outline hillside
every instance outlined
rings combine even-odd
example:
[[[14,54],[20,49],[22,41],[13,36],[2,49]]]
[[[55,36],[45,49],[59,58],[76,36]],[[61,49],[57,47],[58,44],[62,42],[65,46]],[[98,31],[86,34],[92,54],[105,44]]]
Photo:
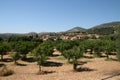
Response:
[[[120,27],[120,21],[116,21],[118,22],[111,22],[98,25],[93,27],[89,29],[87,29],[80,27],[75,27],[69,30],[65,31],[66,32],[65,33],[74,32],[86,32],[95,34],[106,35],[114,34],[116,27]],[[21,36],[34,35],[38,34],[39,35],[52,34],[52,33],[50,32],[49,32],[41,33],[43,32],[39,33],[31,32],[29,33],[20,34],[18,33],[0,33],[0,37],[5,38],[7,38],[11,36]],[[64,32],[59,32],[57,33],[58,35],[62,33],[64,33]],[[56,33],[52,32],[54,33],[53,34],[57,34]]]
[[[95,29],[98,28],[96,29],[101,28],[109,28],[107,27],[111,28],[109,27],[115,27],[120,25],[120,22],[108,22],[110,23],[106,23],[95,26],[90,29]]]
[[[87,30],[89,33],[93,33],[103,35],[115,34],[114,33],[116,29],[116,27],[120,27],[120,22],[108,22],[110,23],[106,23],[95,26]]]
[[[11,36],[25,36],[23,34],[15,33],[0,33],[0,37],[5,38],[7,38]]]
[[[75,27],[65,32],[76,32],[80,31],[83,32],[87,30],[81,27]]]

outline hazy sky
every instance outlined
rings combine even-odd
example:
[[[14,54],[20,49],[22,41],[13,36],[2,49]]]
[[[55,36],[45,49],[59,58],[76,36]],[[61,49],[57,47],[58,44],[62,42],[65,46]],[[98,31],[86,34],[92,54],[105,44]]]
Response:
[[[4,33],[8,32],[11,33],[18,33],[37,32],[55,32],[64,31],[72,28],[78,26],[85,28],[89,28],[99,24],[104,23],[116,21],[120,21],[120,0],[0,0],[0,33]]]

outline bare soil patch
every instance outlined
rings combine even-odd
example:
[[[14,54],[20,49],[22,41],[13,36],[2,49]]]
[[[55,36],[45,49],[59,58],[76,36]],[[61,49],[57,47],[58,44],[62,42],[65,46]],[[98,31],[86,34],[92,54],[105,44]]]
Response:
[[[68,64],[66,60],[60,56],[55,56],[57,57],[50,57],[47,64],[46,65],[42,67],[42,69],[45,74],[43,75],[37,75],[38,70],[38,66],[36,62],[31,58],[30,57],[28,61],[24,61],[20,60],[18,61],[20,65],[14,65],[14,63],[10,60],[11,61],[0,62],[0,70],[4,64],[5,65],[10,69],[12,69],[15,73],[13,75],[5,77],[0,77],[0,80],[120,80],[120,62],[114,61],[116,60],[109,61],[105,61],[105,58],[85,58],[78,60],[80,61],[80,65],[78,65],[78,71],[73,71],[73,67],[72,64]],[[6,56],[4,57],[9,59],[9,56]],[[112,56],[113,59],[116,59],[114,58],[116,57]],[[83,65],[82,63],[83,61]]]

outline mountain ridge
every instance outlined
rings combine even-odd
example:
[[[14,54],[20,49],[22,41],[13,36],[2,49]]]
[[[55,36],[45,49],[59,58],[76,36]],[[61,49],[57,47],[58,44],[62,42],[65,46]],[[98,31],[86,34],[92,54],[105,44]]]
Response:
[[[89,33],[103,35],[107,35],[114,34],[116,30],[117,27],[120,27],[120,21],[118,21],[114,22],[104,23],[93,27],[87,30],[88,32]]]
[[[120,21],[113,21],[115,22],[110,22],[97,25],[90,28],[89,29],[101,28],[112,27],[116,27],[116,25],[120,25]]]
[[[73,28],[66,31],[67,32],[75,32],[82,31],[86,31],[86,29],[81,27],[76,26],[78,27],[73,27]]]
[[[98,25],[94,26],[91,28],[87,29],[77,26],[78,27],[73,27],[73,28],[63,32],[56,32],[57,33],[71,32],[85,32],[97,34],[104,34],[102,35],[106,34],[105,35],[109,34],[113,34],[115,29],[115,27],[120,27],[120,21],[114,21],[116,22],[111,22],[105,23]],[[22,36],[29,35],[38,34],[42,34],[42,32],[40,33],[32,32],[28,32],[30,33],[0,33],[0,38],[2,36],[3,37],[16,36]],[[46,32],[43,34],[48,33],[52,33],[52,32]],[[54,31],[53,34],[54,33],[55,33]]]

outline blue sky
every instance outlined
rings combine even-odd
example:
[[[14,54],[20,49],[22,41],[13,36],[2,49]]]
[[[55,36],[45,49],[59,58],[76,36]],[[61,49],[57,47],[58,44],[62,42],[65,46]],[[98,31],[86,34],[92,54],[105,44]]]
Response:
[[[56,32],[65,31],[74,27],[79,26],[87,29],[100,24],[110,22],[116,21],[120,21],[120,0],[0,0],[0,33],[18,33],[37,32]]]

